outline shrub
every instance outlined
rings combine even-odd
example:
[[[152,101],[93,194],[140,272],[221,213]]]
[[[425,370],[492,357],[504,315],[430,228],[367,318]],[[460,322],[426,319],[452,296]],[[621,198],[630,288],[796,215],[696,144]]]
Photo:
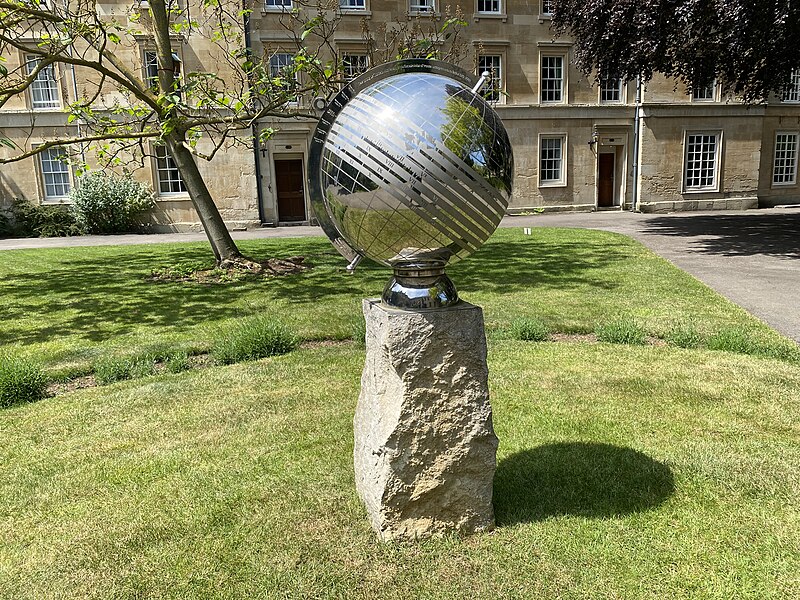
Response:
[[[520,318],[515,320],[511,323],[510,330],[511,335],[515,339],[526,341],[546,341],[549,337],[550,331],[547,325],[539,319],[533,318]]]
[[[19,237],[60,237],[76,235],[80,235],[81,231],[69,207],[60,205],[36,205],[24,199],[17,198],[13,201],[10,211],[10,218],[5,218],[6,224],[0,223],[0,230],[4,230],[8,235]]]
[[[155,373],[155,357],[149,353],[133,355],[112,355],[101,358],[94,363],[93,369],[98,385],[105,385],[119,381],[144,377]]]
[[[40,366],[31,361],[3,353],[0,357],[0,407],[4,408],[20,403],[36,401],[44,397],[48,381]]]
[[[708,349],[742,353],[747,354],[753,353],[756,349],[756,345],[746,331],[738,327],[727,327],[721,329],[709,338],[706,344]]]
[[[13,235],[13,231],[12,224],[9,218],[6,213],[0,211],[0,238],[8,237]]]
[[[691,323],[683,322],[674,324],[665,336],[666,341],[672,345],[683,348],[697,348],[701,346],[703,341],[703,337]]]
[[[298,338],[283,324],[267,317],[256,316],[242,319],[233,325],[220,331],[217,336],[212,346],[211,353],[215,361],[220,364],[228,364],[287,353],[295,349],[299,342]]]
[[[71,191],[70,196],[73,203],[73,212],[80,227],[87,233],[97,234],[118,233],[133,231],[140,223],[138,216],[155,206],[153,191],[146,184],[133,180],[130,176],[118,177],[94,171],[81,177],[77,186]]]
[[[191,369],[192,365],[190,361],[188,353],[185,351],[175,350],[166,355],[163,359],[164,367],[165,365],[167,371],[171,373],[176,373]]]
[[[642,326],[635,320],[628,318],[622,318],[605,324],[598,325],[595,332],[599,341],[618,344],[641,345],[646,344],[646,334]]]

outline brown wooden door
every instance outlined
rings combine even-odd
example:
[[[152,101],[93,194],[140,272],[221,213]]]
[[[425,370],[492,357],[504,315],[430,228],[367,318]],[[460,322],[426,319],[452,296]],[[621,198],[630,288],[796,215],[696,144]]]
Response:
[[[597,190],[599,207],[611,207],[614,203],[614,185],[615,157],[615,153],[602,153],[598,155],[598,186]]]
[[[298,159],[290,160],[276,160],[275,165],[277,200],[278,204],[278,218],[280,222],[299,221],[306,220],[304,193],[303,161]]]

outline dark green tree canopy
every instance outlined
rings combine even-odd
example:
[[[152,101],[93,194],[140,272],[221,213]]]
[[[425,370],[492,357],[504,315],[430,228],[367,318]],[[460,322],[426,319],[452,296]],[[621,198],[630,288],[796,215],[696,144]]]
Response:
[[[554,0],[553,28],[557,35],[567,34],[575,39],[574,54],[575,62],[582,71],[606,77],[619,77],[628,82],[640,75],[646,82],[657,72],[684,81],[689,87],[705,85],[715,79],[724,91],[738,95],[747,103],[765,102],[771,93],[778,93],[790,83],[792,69],[800,69],[800,0]]]

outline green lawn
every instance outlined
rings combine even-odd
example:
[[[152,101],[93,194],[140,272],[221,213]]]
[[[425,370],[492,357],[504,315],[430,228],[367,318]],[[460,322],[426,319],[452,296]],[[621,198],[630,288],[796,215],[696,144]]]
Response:
[[[168,374],[70,393],[0,411],[0,598],[617,598],[795,598],[800,582],[800,363],[716,351],[583,343],[526,343],[507,338],[505,327],[518,316],[539,315],[560,331],[591,331],[598,322],[630,311],[653,334],[662,335],[675,320],[693,319],[707,333],[730,324],[774,344],[788,341],[631,240],[602,232],[536,229],[534,237],[501,230],[477,256],[451,270],[463,297],[485,308],[489,333],[490,384],[496,431],[501,441],[495,483],[496,530],[489,534],[397,545],[378,543],[355,494],[352,469],[352,421],[364,355],[357,343],[312,347],[251,363]],[[358,321],[360,297],[378,295],[387,272],[376,267],[348,277],[323,239],[242,244],[250,254],[306,254],[317,268],[297,277],[220,286],[145,282],[151,267],[205,258],[203,245],[4,252],[1,256],[2,345],[16,345],[55,368],[115,349],[164,343],[202,346],[225,320],[265,310],[288,322],[307,339],[347,338]]]
[[[390,273],[385,267],[363,266],[353,276],[344,272],[345,262],[324,238],[242,242],[241,250],[256,257],[304,255],[315,268],[300,275],[276,279],[244,281],[230,284],[155,283],[147,279],[153,269],[172,265],[209,263],[210,251],[206,244],[188,244],[5,251],[0,262],[0,346],[14,344],[52,367],[85,366],[102,354],[164,344],[206,349],[217,328],[244,315],[267,314],[285,323],[306,339],[349,339],[362,321],[361,298],[379,296]],[[598,324],[624,314],[637,318],[652,335],[663,336],[676,322],[691,321],[707,334],[732,324],[765,343],[782,345],[786,341],[765,325],[631,239],[611,233],[582,230],[536,228],[534,236],[524,236],[520,230],[499,230],[479,253],[448,270],[464,299],[483,306],[489,335],[502,337],[504,329],[517,317],[535,316],[544,319],[554,331],[588,333]]]

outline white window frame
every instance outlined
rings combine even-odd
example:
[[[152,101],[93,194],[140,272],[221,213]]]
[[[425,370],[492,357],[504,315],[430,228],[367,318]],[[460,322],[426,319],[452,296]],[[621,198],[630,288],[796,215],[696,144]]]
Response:
[[[800,132],[796,131],[785,131],[781,130],[775,132],[773,156],[772,187],[780,187],[795,186],[797,182],[798,154],[800,143]],[[779,157],[779,136],[793,137],[795,141],[791,150],[793,156],[789,157],[783,156]],[[775,179],[779,176],[778,169],[782,169],[781,177],[792,177],[779,182]],[[779,166],[779,160],[784,161]]]
[[[552,10],[552,0],[540,0],[539,12],[540,18],[544,18],[548,19],[552,18],[553,13]]]
[[[503,0],[476,0],[476,14],[481,15],[499,15],[503,14]],[[481,7],[482,2],[484,5],[482,11]],[[487,9],[487,5],[489,5],[490,9]],[[494,6],[497,8],[490,8]]]
[[[294,9],[293,0],[263,0],[263,8],[264,12],[284,12]]]
[[[484,99],[491,104],[504,104],[506,99],[504,73],[503,67],[504,57],[502,53],[488,53],[478,55],[477,59],[478,65],[478,77],[485,71],[489,71],[490,75],[490,80],[485,83],[481,93]],[[493,63],[487,66],[481,62],[490,59]]]
[[[280,73],[280,70],[290,65],[294,60],[294,56],[292,53],[283,51],[275,51],[269,57],[269,67],[270,77],[274,77]],[[294,99],[287,101],[290,106],[298,105],[299,99],[296,95]],[[279,57],[286,57],[282,59],[278,58],[278,62],[285,62],[285,64],[273,64],[273,60]],[[297,73],[294,74],[295,81],[297,81]]]
[[[153,147],[153,167],[156,191],[159,197],[165,197],[186,196],[188,193],[186,186],[178,169],[166,146],[161,145]],[[177,187],[177,190],[169,189],[164,191],[161,185],[165,185],[170,188]],[[163,173],[167,173],[167,178],[162,178]],[[172,177],[177,173],[177,178]]]
[[[795,104],[800,103],[800,70],[796,69],[791,72],[791,83],[790,87],[786,88],[781,95],[781,101],[784,103]]]
[[[436,14],[436,0],[409,0],[409,13],[414,14]]]
[[[540,188],[561,187],[565,187],[567,183],[566,167],[567,167],[567,133],[540,133],[538,137],[537,160],[538,185]],[[546,159],[543,155],[544,145],[544,141],[558,140],[560,144],[560,154],[559,177],[556,179],[543,179],[542,161]],[[547,160],[553,160],[551,157]]]
[[[61,91],[58,79],[56,63],[51,63],[40,70],[28,88],[28,95],[31,109],[35,111],[61,109],[62,107]],[[26,73],[29,75],[37,68],[43,57],[36,55],[29,54],[24,56],[26,68]],[[37,95],[41,95],[43,99],[36,99]]]
[[[718,91],[716,79],[708,83],[707,85],[699,87],[692,87],[690,94],[691,102],[703,103],[716,102],[718,99]]]
[[[599,104],[623,104],[625,100],[625,85],[621,78],[608,78],[606,79],[600,79],[599,84]],[[609,91],[616,91],[617,95],[617,99],[610,99],[604,98],[604,94]],[[616,82],[616,87],[609,87],[608,82]]]
[[[154,50],[145,49],[142,54],[142,63],[144,80],[148,87],[158,89],[159,85],[158,76],[158,67],[157,52]],[[153,67],[155,68],[153,73]]]
[[[684,160],[682,178],[684,193],[718,192],[720,187],[720,160],[723,141],[722,131],[718,130],[688,130],[684,132]],[[689,166],[692,138],[698,136],[707,137],[711,137],[715,138],[713,173],[713,180],[710,184],[696,183],[690,184],[690,177]],[[699,169],[702,174],[703,164],[706,159],[701,155]],[[706,154],[701,145],[700,150],[702,155]],[[701,140],[701,144],[705,143]]]
[[[565,104],[567,100],[567,73],[568,63],[566,53],[560,52],[541,52],[539,56],[539,100],[540,104]],[[559,95],[559,99],[545,99],[545,81],[558,81],[558,79],[544,77],[545,59],[560,59],[561,63],[560,69],[561,73]],[[556,89],[552,89],[547,91],[552,93]],[[556,67],[547,67],[551,69]]]
[[[342,52],[342,67],[344,79],[349,82],[369,69],[369,56],[366,52],[352,51],[348,51],[346,52]],[[356,71],[353,70],[352,65],[348,63],[348,57],[358,57],[359,61],[363,57],[363,69]]]
[[[74,185],[72,169],[68,162],[58,159],[68,155],[67,150],[59,146],[53,146],[43,151],[36,156],[39,176],[38,178],[41,190],[43,203],[63,203],[69,199],[69,194]],[[57,176],[62,181],[48,181],[48,176]],[[62,193],[48,194],[49,186]],[[58,165],[57,169],[49,168],[53,165]]]
[[[363,12],[367,11],[366,0],[339,0],[339,8],[341,12]]]

